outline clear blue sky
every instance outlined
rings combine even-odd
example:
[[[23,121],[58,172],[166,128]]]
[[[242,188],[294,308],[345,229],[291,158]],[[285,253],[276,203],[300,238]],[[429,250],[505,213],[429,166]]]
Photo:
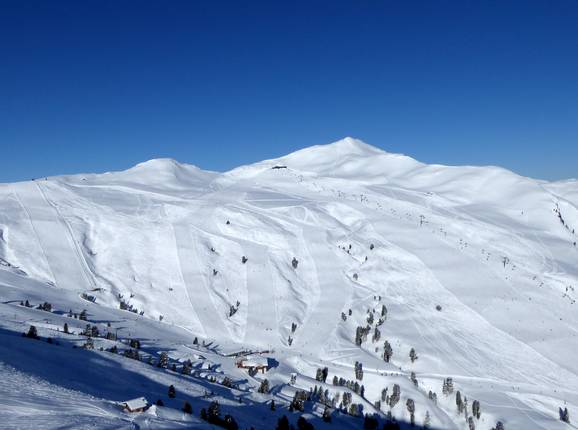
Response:
[[[538,1],[323,1],[252,2],[232,1],[24,1],[0,0],[0,182],[67,173],[119,170],[151,158],[168,157],[217,171],[284,154],[300,148],[353,136],[392,152],[401,152],[425,162],[452,164],[498,164],[528,176],[555,179],[578,176],[578,2],[574,0]]]

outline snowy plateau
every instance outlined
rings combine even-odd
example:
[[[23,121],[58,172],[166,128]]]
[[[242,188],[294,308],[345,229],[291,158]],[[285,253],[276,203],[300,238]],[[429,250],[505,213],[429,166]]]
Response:
[[[550,182],[526,178],[499,167],[455,167],[423,164],[407,156],[385,152],[355,139],[348,138],[218,174],[168,159],[151,160],[121,172],[52,177],[0,185],[0,429],[164,429],[209,428],[270,429],[412,428],[451,429],[577,429],[578,401],[578,181]],[[132,413],[122,406],[131,399],[148,406]]]

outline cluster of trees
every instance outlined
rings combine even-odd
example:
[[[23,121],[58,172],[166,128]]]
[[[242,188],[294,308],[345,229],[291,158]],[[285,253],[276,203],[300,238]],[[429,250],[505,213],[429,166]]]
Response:
[[[99,331],[98,327],[96,325],[92,326],[89,324],[87,324],[85,328],[81,333],[81,335],[87,336],[90,337],[99,337],[100,334]]]
[[[39,304],[36,309],[41,310],[48,312],[52,312],[52,306],[50,303],[46,302]]]
[[[139,354],[138,350],[134,349],[128,349],[123,352],[123,356],[127,358],[133,359],[139,361],[141,360],[140,354]]]
[[[355,343],[357,346],[361,346],[363,342],[367,340],[367,336],[371,330],[371,328],[368,324],[366,327],[359,326],[356,328]]]
[[[334,376],[333,381],[333,385],[338,386],[344,386],[348,388],[363,397],[365,393],[365,389],[363,385],[360,385],[357,381],[347,380],[343,378],[337,378],[337,376]]]
[[[96,297],[92,295],[90,295],[86,293],[82,293],[81,296],[83,299],[94,303],[95,301],[96,303]]]
[[[363,406],[360,404],[353,403],[351,393],[344,392],[343,397],[343,401],[342,399],[341,409],[343,413],[346,413],[354,417],[362,416],[363,412]]]
[[[305,402],[310,398],[306,391],[302,390],[297,390],[295,393],[293,398],[289,406],[289,411],[292,412],[296,410],[299,411],[303,412],[305,407]]]
[[[294,428],[290,423],[287,417],[285,415],[278,419],[276,430],[293,430]],[[310,423],[302,416],[300,416],[297,421],[297,430],[313,430],[314,426]]]
[[[450,395],[454,392],[453,379],[449,377],[443,380],[442,393],[447,396],[448,395]]]
[[[314,378],[318,381],[325,383],[327,379],[328,375],[328,368],[326,367],[322,368],[318,368],[316,372],[316,377]]]
[[[481,415],[480,404],[478,400],[474,400],[471,407],[472,415],[470,416],[468,412],[468,401],[467,397],[461,395],[461,391],[457,390],[455,400],[457,409],[459,414],[463,413],[466,421],[470,430],[475,430],[475,423],[474,418],[479,420]]]
[[[140,311],[131,304],[127,302],[124,298],[122,294],[118,293],[119,304],[119,308],[122,310],[126,310],[136,314],[143,315],[144,315],[144,311]]]

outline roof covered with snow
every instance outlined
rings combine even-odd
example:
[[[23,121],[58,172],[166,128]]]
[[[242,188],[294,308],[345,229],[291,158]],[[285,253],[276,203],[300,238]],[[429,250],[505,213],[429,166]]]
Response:
[[[149,403],[148,402],[145,397],[141,397],[130,400],[124,402],[125,407],[130,410],[134,410],[147,407]]]
[[[255,355],[250,355],[252,356],[247,356],[243,358],[240,360],[241,364],[245,367],[255,367],[268,366],[268,360],[266,357]]]

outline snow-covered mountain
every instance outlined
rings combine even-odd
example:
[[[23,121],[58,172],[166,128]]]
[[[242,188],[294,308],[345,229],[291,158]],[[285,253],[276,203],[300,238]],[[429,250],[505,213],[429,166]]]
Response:
[[[388,153],[354,139],[348,138],[221,173],[206,171],[168,159],[151,160],[122,172],[53,177],[0,185],[0,302],[0,428],[184,428],[207,426],[198,414],[214,400],[244,428],[271,429],[284,414],[293,425],[302,414],[317,428],[362,428],[363,420],[338,411],[343,399],[362,406],[356,412],[378,415],[381,429],[389,411],[400,422],[411,421],[407,400],[414,400],[416,426],[423,425],[427,411],[433,429],[467,429],[469,420],[479,429],[492,429],[500,420],[506,429],[561,429],[576,426],[560,421],[559,408],[567,408],[571,419],[578,415],[578,231],[578,182],[548,182],[525,178],[499,167],[453,167],[424,164],[404,155]],[[272,366],[267,373],[254,375],[236,366],[239,350],[258,351]],[[165,404],[141,414],[123,412],[116,402],[142,396]],[[311,395],[303,413],[287,411],[296,391],[317,387],[324,393]],[[98,327],[93,350],[78,349],[89,339],[81,333],[87,324]],[[124,356],[132,339],[140,340],[140,362]],[[34,324],[42,340],[53,338],[53,345],[20,336]],[[168,369],[153,366],[163,351],[168,354]],[[334,383],[334,377],[358,383],[363,389]],[[192,375],[180,375],[185,361],[192,360]],[[453,391],[442,393],[445,378],[453,378]],[[456,392],[468,402],[463,412],[456,405]],[[326,382],[316,380],[317,369],[327,368]],[[185,401],[192,405],[193,415],[179,411]],[[176,399],[167,398],[167,386],[176,386]],[[387,342],[393,351],[390,361],[383,360]],[[479,401],[481,414],[472,418],[474,400]],[[270,393],[257,392],[266,377]],[[326,404],[332,423],[321,420]],[[51,304],[50,311],[35,308],[44,301]],[[399,402],[392,396],[395,383],[400,389]],[[85,308],[88,321],[75,319]],[[418,359],[409,358],[413,347]]]

